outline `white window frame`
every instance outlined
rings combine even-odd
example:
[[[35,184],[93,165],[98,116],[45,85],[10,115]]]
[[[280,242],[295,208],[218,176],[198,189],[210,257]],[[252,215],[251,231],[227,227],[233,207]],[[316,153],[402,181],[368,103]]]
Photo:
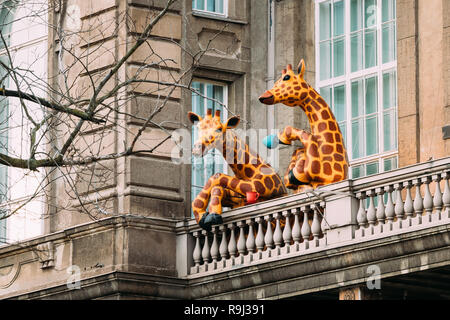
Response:
[[[395,118],[395,134],[397,138],[397,145],[395,150],[384,152],[384,138],[383,131],[384,125],[383,108],[382,104],[383,100],[383,74],[392,71],[397,72],[397,58],[393,61],[387,63],[383,63],[382,58],[382,13],[381,8],[382,0],[376,0],[377,8],[377,21],[376,25],[377,35],[377,65],[371,68],[363,69],[351,73],[351,41],[350,0],[344,0],[344,8],[345,58],[345,72],[343,76],[333,77],[334,67],[334,50],[331,50],[331,54],[330,58],[332,77],[325,80],[320,80],[320,30],[319,26],[320,4],[329,1],[333,3],[340,0],[315,0],[315,19],[316,23],[315,34],[316,66],[316,87],[318,91],[323,87],[332,87],[331,101],[326,102],[332,105],[334,97],[334,87],[340,85],[345,84],[346,104],[346,148],[349,156],[350,166],[355,166],[363,164],[369,164],[378,160],[379,173],[384,171],[384,159],[396,157],[398,167],[398,95],[396,94],[397,103],[396,104],[397,115]],[[373,155],[361,157],[357,159],[353,159],[352,150],[352,129],[351,125],[352,121],[351,106],[351,82],[360,79],[365,79],[377,75],[377,83],[378,87],[377,98],[377,113],[378,153]],[[332,6],[331,13],[331,26],[334,27],[334,6]],[[352,170],[349,170],[349,178],[352,178]],[[363,49],[363,64],[365,53]],[[398,82],[398,75],[395,80]],[[396,84],[397,92],[399,87]]]
[[[228,17],[228,1],[230,0],[223,0],[223,13],[213,11],[197,9],[192,6],[192,11],[199,13],[200,13],[203,15],[210,15],[214,17],[221,17],[225,18]],[[207,6],[207,0],[195,0],[198,1],[203,1],[204,3],[204,8],[208,7]]]

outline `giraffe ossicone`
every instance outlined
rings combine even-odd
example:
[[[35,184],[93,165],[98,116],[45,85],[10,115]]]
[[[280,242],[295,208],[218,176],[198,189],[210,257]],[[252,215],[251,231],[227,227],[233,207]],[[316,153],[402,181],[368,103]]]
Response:
[[[290,145],[292,141],[299,140],[304,146],[295,150],[292,155],[284,180],[286,187],[298,192],[347,179],[348,171],[348,157],[341,132],[337,121],[332,111],[325,100],[321,97],[319,93],[304,80],[305,68],[305,63],[302,58],[298,66],[296,74],[289,63],[282,71],[282,75],[275,83],[273,87],[262,94],[259,99],[262,103],[269,105],[281,103],[289,107],[299,107],[306,113],[310,126],[310,131],[302,130],[289,126],[285,127],[277,136],[279,143]],[[267,147],[277,144],[271,141]]]
[[[236,208],[246,204],[246,196],[248,192],[255,192],[259,194],[258,202],[286,195],[287,191],[280,177],[272,167],[255,152],[249,148],[248,144],[237,136],[233,130],[239,123],[240,119],[236,116],[231,117],[223,123],[220,118],[220,111],[215,111],[214,117],[210,108],[204,118],[192,112],[188,112],[188,118],[198,128],[199,138],[195,143],[192,152],[194,156],[201,157],[214,148],[221,152],[234,175],[227,175],[223,173],[217,173],[210,177],[203,188],[192,203],[192,207],[195,219],[203,229],[210,230],[212,225],[222,223],[222,207]],[[209,212],[206,211],[209,203]]]

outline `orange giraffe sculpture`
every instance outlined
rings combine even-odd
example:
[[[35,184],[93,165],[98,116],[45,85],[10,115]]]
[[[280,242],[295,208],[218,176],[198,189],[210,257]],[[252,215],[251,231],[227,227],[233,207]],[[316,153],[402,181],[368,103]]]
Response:
[[[203,229],[210,230],[211,226],[222,223],[222,206],[237,208],[235,207],[244,206],[247,192],[259,192],[258,202],[285,195],[287,191],[276,171],[256,153],[252,151],[246,143],[242,140],[230,129],[236,127],[240,121],[239,117],[233,116],[222,124],[219,109],[212,118],[212,112],[209,108],[204,119],[192,112],[188,112],[188,119],[199,128],[199,137],[195,144],[192,152],[194,156],[203,156],[208,150],[215,148],[220,151],[227,161],[235,176],[228,175],[221,173],[217,173],[210,177],[201,191],[192,203],[193,212],[196,220]],[[205,211],[210,201],[209,213]]]
[[[291,64],[287,65],[287,70],[283,69],[281,78],[276,81],[273,88],[260,95],[259,101],[270,106],[277,103],[282,103],[290,107],[300,107],[306,114],[309,120],[311,131],[300,130],[289,126],[285,127],[283,131],[278,133],[278,142],[289,145],[295,140],[302,141],[303,147],[294,151],[284,179],[286,187],[294,189],[296,193],[319,186],[347,179],[348,169],[348,157],[339,126],[330,108],[323,98],[304,80],[305,64],[302,58],[298,66],[297,75],[293,72]]]

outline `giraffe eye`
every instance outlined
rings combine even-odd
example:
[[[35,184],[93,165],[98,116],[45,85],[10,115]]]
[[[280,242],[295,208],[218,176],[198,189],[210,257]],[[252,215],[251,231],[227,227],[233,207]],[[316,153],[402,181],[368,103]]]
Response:
[[[284,75],[283,81],[286,81],[290,79],[290,75],[286,75],[285,77]]]

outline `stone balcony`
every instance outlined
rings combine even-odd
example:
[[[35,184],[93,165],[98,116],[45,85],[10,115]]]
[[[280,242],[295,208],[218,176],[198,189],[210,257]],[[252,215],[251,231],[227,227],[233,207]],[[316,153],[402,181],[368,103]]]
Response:
[[[422,295],[440,298],[450,298],[450,235],[450,157],[355,180],[349,180],[319,188],[312,193],[294,195],[250,205],[224,213],[224,223],[208,232],[202,231],[192,219],[180,221],[155,217],[139,217],[131,215],[115,216],[0,248],[0,298],[31,299],[134,299],[138,298],[213,299],[225,299],[334,298],[361,295],[358,289],[378,280],[382,290],[374,290],[368,293],[382,292],[383,298]]]

